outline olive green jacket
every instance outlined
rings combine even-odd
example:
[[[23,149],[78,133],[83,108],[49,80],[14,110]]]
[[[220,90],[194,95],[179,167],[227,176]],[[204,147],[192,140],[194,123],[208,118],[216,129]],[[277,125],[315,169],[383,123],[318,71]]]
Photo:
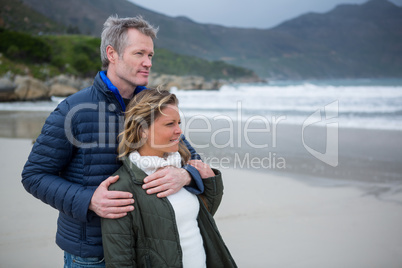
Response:
[[[102,236],[106,267],[182,267],[182,252],[173,208],[167,198],[159,198],[154,194],[149,196],[142,188],[143,180],[147,175],[127,158],[123,162],[123,166],[114,174],[120,176],[119,180],[110,186],[108,190],[127,191],[133,194],[135,201],[134,205],[135,209],[126,216],[119,219],[102,219]],[[230,253],[224,243],[212,216],[216,211],[221,201],[223,193],[223,185],[221,175],[218,170],[214,170],[216,176],[203,180],[205,188],[203,195],[198,197],[200,204],[200,209],[198,217],[198,223],[204,244],[207,267],[237,267]]]

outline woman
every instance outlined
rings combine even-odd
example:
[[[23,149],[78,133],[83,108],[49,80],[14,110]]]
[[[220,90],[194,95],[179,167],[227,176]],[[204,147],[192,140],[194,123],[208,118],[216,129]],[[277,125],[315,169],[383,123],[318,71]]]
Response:
[[[213,170],[207,165],[198,160],[189,160],[190,153],[181,141],[180,117],[178,111],[178,101],[175,95],[166,91],[152,90],[145,90],[136,95],[130,103],[127,110],[125,120],[125,128],[121,135],[119,150],[124,165],[115,173],[121,177],[116,183],[110,186],[109,190],[128,191],[134,195],[136,209],[121,219],[102,219],[102,235],[106,267],[237,267],[221,237],[212,216],[216,211],[220,203],[223,192],[222,176],[218,170]],[[198,169],[203,180],[205,188],[203,196],[196,196],[183,188],[176,193],[165,198],[159,198],[155,195],[148,195],[142,188],[144,178],[160,168],[172,166],[180,167],[187,162]]]

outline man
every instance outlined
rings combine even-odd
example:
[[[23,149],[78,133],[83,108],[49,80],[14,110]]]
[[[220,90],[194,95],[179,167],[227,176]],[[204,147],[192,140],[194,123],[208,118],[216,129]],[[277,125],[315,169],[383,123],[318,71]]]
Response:
[[[110,177],[121,165],[117,157],[118,134],[123,128],[123,113],[128,102],[135,94],[146,88],[154,54],[153,41],[158,31],[140,17],[120,19],[116,17],[110,17],[105,22],[101,40],[101,54],[103,69],[95,78],[93,85],[65,99],[47,119],[40,135],[37,139],[22,173],[22,182],[26,190],[44,202],[59,210],[58,227],[55,241],[65,253],[65,267],[72,267],[72,263],[85,263],[94,267],[104,267],[100,222],[100,217],[109,218],[121,218],[134,209],[134,199],[130,193],[108,191],[109,185],[117,181],[119,176]],[[197,170],[191,166],[185,166],[184,169],[170,168],[164,169],[146,178],[144,187],[149,195],[158,193],[158,197],[165,197],[176,192],[184,186],[190,191],[200,194],[203,190],[203,185]],[[183,136],[183,140],[188,147],[193,159],[199,157]]]

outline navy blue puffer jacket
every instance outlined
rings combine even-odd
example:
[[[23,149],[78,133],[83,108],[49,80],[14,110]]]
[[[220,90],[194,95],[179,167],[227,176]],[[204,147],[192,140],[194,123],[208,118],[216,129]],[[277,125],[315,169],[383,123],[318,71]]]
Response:
[[[47,119],[40,135],[37,139],[22,172],[22,182],[26,190],[36,197],[60,211],[58,221],[56,241],[60,248],[72,254],[83,257],[103,257],[100,220],[96,214],[88,209],[93,193],[101,182],[113,174],[122,164],[117,158],[117,135],[123,128],[123,112],[120,104],[113,93],[108,88],[98,73],[92,86],[82,90],[62,101]],[[190,188],[191,192],[198,193],[203,191],[202,181],[196,169],[190,166],[186,166],[196,183],[199,189]],[[193,159],[199,158],[195,151],[183,137],[184,141],[189,147]]]

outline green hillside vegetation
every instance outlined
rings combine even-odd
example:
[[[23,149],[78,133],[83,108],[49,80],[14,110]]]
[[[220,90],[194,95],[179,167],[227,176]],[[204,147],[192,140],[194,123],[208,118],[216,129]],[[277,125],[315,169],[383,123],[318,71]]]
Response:
[[[96,37],[81,35],[49,35],[35,36],[24,33],[17,32],[0,29],[0,51],[3,55],[1,60],[0,69],[0,75],[4,75],[6,72],[10,71],[15,74],[30,74],[40,79],[45,79],[61,73],[75,75],[83,77],[90,77],[95,75],[101,68],[100,51],[99,53],[100,39]],[[189,56],[180,55],[169,51],[165,49],[156,49],[152,70],[158,73],[177,75],[195,75],[202,76],[207,79],[229,79],[256,76],[253,72],[243,68],[230,65],[221,61],[209,61]]]
[[[34,62],[41,63],[50,61],[51,53],[50,47],[47,43],[42,40],[38,38],[33,37],[27,34],[4,30],[5,29],[0,29],[0,52],[5,53],[6,56],[15,60],[21,61]]]
[[[58,68],[59,72],[70,74],[86,77],[89,76],[94,76],[101,68],[100,51],[99,53],[100,42],[99,38],[81,35],[59,35],[57,36],[45,36],[41,37],[52,49],[51,65]]]
[[[209,61],[199,58],[174,53],[166,49],[160,48],[155,50],[155,56],[153,60],[153,65],[152,70],[158,73],[178,75],[182,76],[191,75],[198,75],[210,79],[226,79],[231,78],[252,77],[256,75],[252,71],[241,67],[228,64],[222,61]]]

